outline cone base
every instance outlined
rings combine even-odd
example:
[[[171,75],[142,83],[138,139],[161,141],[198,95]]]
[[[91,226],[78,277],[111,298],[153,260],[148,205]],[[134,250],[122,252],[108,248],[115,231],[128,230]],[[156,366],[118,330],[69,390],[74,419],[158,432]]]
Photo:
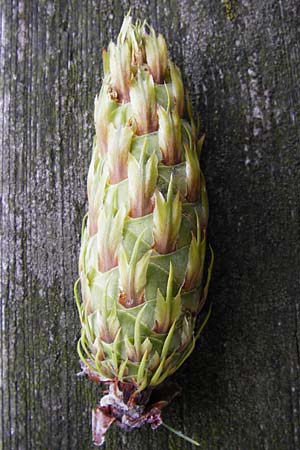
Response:
[[[100,402],[92,412],[92,423],[93,441],[96,446],[101,446],[105,441],[105,433],[114,422],[125,431],[131,431],[137,428],[141,428],[143,425],[148,424],[154,429],[158,428],[162,423],[161,413],[163,408],[175,397],[180,393],[180,389],[178,385],[172,382],[166,382],[155,388],[149,387],[139,392],[136,385],[130,382],[126,383],[117,380],[108,383],[108,390],[102,398]]]

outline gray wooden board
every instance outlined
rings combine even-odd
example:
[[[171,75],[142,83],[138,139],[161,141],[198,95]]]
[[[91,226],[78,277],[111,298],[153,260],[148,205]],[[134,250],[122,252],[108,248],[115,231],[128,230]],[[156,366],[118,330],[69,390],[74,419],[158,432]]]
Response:
[[[207,136],[202,159],[210,200],[210,240],[215,250],[216,262],[209,296],[214,305],[212,317],[192,356],[174,377],[183,387],[182,395],[164,412],[165,422],[199,440],[202,450],[299,450],[299,270],[300,126],[299,122],[300,40],[300,5],[298,0],[247,0],[95,1],[2,0],[1,7],[1,201],[1,441],[3,450],[91,450],[90,411],[99,398],[99,388],[87,380],[76,376],[79,369],[76,345],[80,330],[73,294],[73,283],[77,276],[81,221],[86,209],[86,181],[93,140],[93,101],[101,83],[101,49],[116,37],[124,14],[131,5],[133,17],[145,18],[166,36],[172,58],[181,67],[196,112],[202,115],[202,127]],[[148,429],[127,434],[115,428],[109,432],[106,449],[192,449],[190,445],[161,428],[155,432]]]

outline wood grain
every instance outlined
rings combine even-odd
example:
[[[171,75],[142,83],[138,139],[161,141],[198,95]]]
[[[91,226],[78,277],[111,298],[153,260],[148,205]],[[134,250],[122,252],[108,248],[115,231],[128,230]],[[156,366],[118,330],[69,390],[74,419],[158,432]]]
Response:
[[[174,378],[184,386],[182,395],[165,411],[165,422],[199,440],[202,450],[299,450],[299,357],[300,237],[299,232],[300,174],[300,93],[300,6],[298,0],[223,0],[143,1],[99,0],[41,1],[1,0],[0,108],[1,114],[1,366],[1,428],[0,448],[7,450],[83,450],[92,448],[90,410],[100,397],[99,389],[87,380],[76,376],[79,368],[76,344],[80,329],[73,294],[73,284],[77,274],[81,220],[86,210],[86,181],[93,140],[93,100],[101,85],[101,49],[116,37],[124,14],[131,5],[133,17],[146,18],[167,37],[171,56],[182,69],[196,111],[201,114],[202,126],[207,135],[203,156],[203,167],[207,180],[210,202],[210,240],[217,256],[210,294],[214,306],[211,320],[192,356]],[[113,428],[108,435],[106,450],[129,449],[189,449],[193,447],[162,429],[154,432],[148,429],[127,434]]]

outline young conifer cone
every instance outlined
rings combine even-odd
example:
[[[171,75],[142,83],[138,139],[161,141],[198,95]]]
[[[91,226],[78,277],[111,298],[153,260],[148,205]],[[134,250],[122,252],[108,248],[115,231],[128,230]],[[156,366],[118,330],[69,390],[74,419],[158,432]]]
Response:
[[[199,139],[188,98],[184,88],[180,71],[169,59],[165,39],[145,23],[137,22],[134,26],[129,15],[125,17],[116,45],[112,41],[103,55],[104,77],[101,90],[95,101],[95,136],[92,159],[88,175],[88,191],[89,211],[83,225],[79,269],[80,277],[74,286],[82,327],[78,348],[83,370],[92,380],[108,383],[108,392],[93,412],[93,435],[96,446],[103,444],[105,432],[113,422],[128,430],[150,423],[154,429],[161,424],[161,408],[169,401],[173,387],[163,381],[179,368],[192,351],[200,331],[195,330],[196,319],[206,300],[212,265],[212,258],[204,281],[208,203],[204,177],[200,168],[199,159],[203,138]],[[81,281],[82,302],[78,300],[77,285]]]

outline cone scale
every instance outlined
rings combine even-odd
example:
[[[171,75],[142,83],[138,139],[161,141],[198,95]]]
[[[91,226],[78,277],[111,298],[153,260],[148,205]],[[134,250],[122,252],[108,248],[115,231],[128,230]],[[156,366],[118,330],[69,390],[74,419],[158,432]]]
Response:
[[[208,204],[204,177],[201,171],[199,159],[203,138],[199,139],[179,69],[169,59],[164,38],[145,23],[138,22],[134,25],[129,15],[125,17],[116,45],[112,42],[103,53],[104,78],[100,92],[95,101],[95,136],[92,159],[88,175],[88,213],[83,223],[79,270],[80,277],[75,286],[75,294],[82,327],[78,347],[83,372],[93,381],[107,384],[108,391],[93,412],[93,436],[95,445],[102,445],[106,431],[113,422],[127,430],[137,428],[147,423],[154,429],[162,423],[161,410],[176,393],[173,382],[164,381],[179,368],[192,351],[199,333],[196,324],[197,317],[206,301],[213,259],[205,271]],[[81,287],[81,301],[78,294],[79,280]]]

